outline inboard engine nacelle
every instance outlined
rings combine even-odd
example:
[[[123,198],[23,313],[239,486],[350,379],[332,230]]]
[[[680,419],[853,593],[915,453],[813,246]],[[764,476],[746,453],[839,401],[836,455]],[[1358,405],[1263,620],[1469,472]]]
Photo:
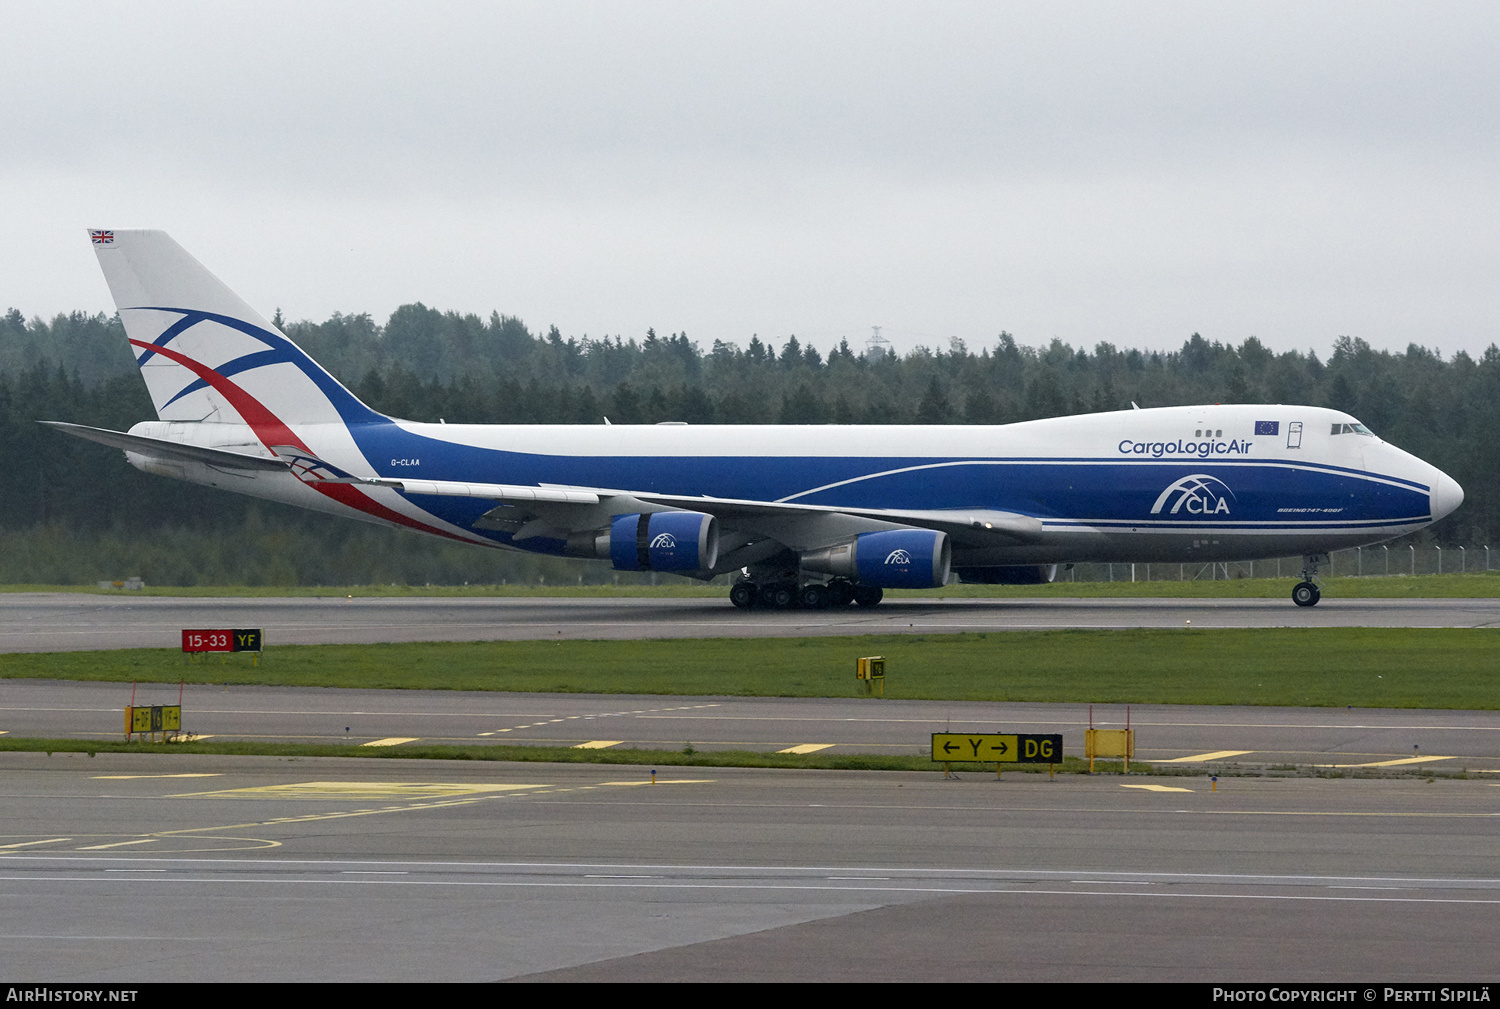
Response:
[[[934,588],[946,584],[951,564],[951,548],[947,534],[940,531],[916,529],[900,529],[861,534],[850,542],[801,554],[802,569],[852,578],[861,584],[881,588]]]
[[[615,569],[626,571],[700,572],[712,569],[718,558],[719,536],[717,518],[708,514],[690,511],[661,511],[614,516],[608,533],[598,538],[596,549],[600,556],[609,556]]]

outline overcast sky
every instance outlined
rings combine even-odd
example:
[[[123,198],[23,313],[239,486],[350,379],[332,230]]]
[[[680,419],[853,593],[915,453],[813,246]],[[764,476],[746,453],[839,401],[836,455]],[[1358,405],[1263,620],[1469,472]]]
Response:
[[[317,320],[337,311],[385,315],[405,301],[487,315],[493,309],[572,336],[684,331],[702,343],[797,336],[825,348],[844,336],[859,345],[877,324],[900,350],[962,338],[976,350],[1007,329],[1022,343],[1174,348],[1193,332],[1237,344],[1252,334],[1276,349],[1327,349],[1344,333],[1393,350],[1411,343],[1474,354],[1500,339],[1500,4],[1490,3],[683,3],[5,3],[0,10],[0,303],[32,316],[76,309],[113,311],[84,228],[163,227],[257,308]]]

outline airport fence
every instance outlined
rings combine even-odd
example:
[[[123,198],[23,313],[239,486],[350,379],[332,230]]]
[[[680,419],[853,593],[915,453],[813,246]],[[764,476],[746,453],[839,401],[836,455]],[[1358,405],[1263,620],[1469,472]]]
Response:
[[[1379,545],[1336,551],[1330,555],[1330,564],[1320,569],[1320,576],[1357,577],[1377,577],[1490,572],[1500,563],[1500,547],[1493,552],[1488,545],[1473,547],[1405,544],[1394,546]],[[1227,580],[1249,578],[1291,578],[1300,575],[1302,563],[1300,555],[1281,558],[1245,561],[1181,563],[1087,563],[1074,565],[1071,570],[1057,572],[1057,581],[1168,581]]]

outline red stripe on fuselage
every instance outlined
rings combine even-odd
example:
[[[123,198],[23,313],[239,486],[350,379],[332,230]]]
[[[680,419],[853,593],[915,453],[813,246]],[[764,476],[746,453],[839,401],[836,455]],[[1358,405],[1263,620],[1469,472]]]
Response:
[[[274,445],[293,446],[316,458],[315,453],[266,407],[239,386],[210,368],[172,349],[131,339],[130,343],[143,349],[149,349],[188,369],[223,395],[268,449],[274,452]],[[395,511],[375,501],[352,485],[302,481],[308,486],[337,502],[370,515],[402,526],[468,543],[476,542],[426,524]]]

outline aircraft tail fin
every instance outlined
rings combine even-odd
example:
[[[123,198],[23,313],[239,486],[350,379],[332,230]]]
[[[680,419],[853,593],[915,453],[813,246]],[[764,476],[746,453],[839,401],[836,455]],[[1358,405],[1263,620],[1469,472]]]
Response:
[[[381,419],[273,325],[240,298],[164,232],[156,230],[89,230],[90,237],[160,420],[243,423],[257,429],[321,423],[353,423]]]

